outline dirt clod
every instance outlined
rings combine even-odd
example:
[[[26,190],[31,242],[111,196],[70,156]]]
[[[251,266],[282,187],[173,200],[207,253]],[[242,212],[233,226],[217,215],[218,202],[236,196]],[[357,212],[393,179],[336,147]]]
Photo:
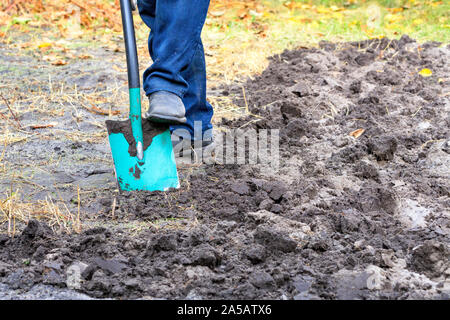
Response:
[[[268,226],[261,225],[257,227],[254,235],[255,241],[265,246],[268,250],[272,251],[291,252],[295,250],[297,246],[297,243],[289,237],[289,235],[280,231],[275,229]]]

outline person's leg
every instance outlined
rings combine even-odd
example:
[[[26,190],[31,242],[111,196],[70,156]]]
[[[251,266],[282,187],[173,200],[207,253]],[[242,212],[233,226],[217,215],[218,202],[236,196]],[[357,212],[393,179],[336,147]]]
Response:
[[[200,35],[205,21],[209,5],[209,0],[139,0],[138,4],[141,17],[151,30],[149,38],[149,51],[154,64],[144,72],[144,89],[147,95],[160,91],[167,91],[175,94],[181,98],[185,106],[187,122],[184,124],[171,126],[172,131],[176,130],[175,134],[185,136],[186,131],[194,139],[194,122],[200,121],[202,130],[207,135],[211,133],[211,120],[213,113],[212,107],[206,100],[206,70],[204,53]]]
[[[181,73],[182,77],[188,81],[188,89],[183,98],[183,101],[186,107],[186,113],[187,123],[182,125],[175,125],[171,126],[171,130],[175,130],[174,133],[182,137],[187,138],[191,137],[194,140],[202,139],[198,132],[196,132],[197,136],[194,136],[194,128],[200,129],[204,140],[210,140],[212,128],[211,119],[213,115],[213,109],[206,99],[206,72],[205,59],[203,45],[200,40],[197,47],[196,52],[192,61],[188,68]],[[187,129],[189,132],[189,136],[185,136],[183,133],[183,129]]]

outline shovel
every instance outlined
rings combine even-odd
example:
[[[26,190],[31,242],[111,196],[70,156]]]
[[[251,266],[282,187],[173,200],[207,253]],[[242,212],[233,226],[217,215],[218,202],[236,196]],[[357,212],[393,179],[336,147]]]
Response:
[[[167,126],[152,124],[146,120],[143,127],[141,112],[141,99],[138,61],[132,9],[136,7],[128,0],[120,1],[127,61],[130,107],[129,119],[122,121],[106,121],[109,137],[109,141],[114,162],[116,176],[120,189],[126,191],[135,191],[139,190],[152,191],[166,191],[171,188],[179,188],[179,181],[173,149],[170,131]]]

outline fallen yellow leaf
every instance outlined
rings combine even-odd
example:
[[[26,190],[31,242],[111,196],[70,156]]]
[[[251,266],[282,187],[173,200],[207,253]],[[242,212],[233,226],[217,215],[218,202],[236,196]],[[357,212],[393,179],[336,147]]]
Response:
[[[362,135],[365,131],[365,129],[361,129],[363,128],[359,129],[358,129],[350,133],[349,135],[354,137],[356,139]]]
[[[43,60],[48,62],[52,64],[52,65],[59,66],[66,65],[67,63],[67,61],[52,55],[48,55],[43,57]]]
[[[82,54],[78,56],[78,58],[84,60],[88,59],[92,59],[93,57],[92,55],[88,54]]]
[[[422,69],[419,73],[419,75],[421,75],[423,77],[430,77],[432,75],[432,71],[430,69],[426,68]]]
[[[60,60],[56,60],[52,62],[52,65],[57,66],[64,66],[68,63],[67,62],[66,60],[58,59]]]
[[[52,45],[52,44],[48,42],[45,42],[40,44],[39,43],[38,48],[42,49],[43,48],[51,47]]]
[[[401,7],[397,8],[388,8],[387,10],[393,13],[403,12],[401,11],[405,10]]]
[[[66,60],[58,59],[59,60],[52,61],[51,64],[57,66],[62,66],[67,64],[67,61]]]
[[[394,23],[401,21],[403,18],[402,16],[398,15],[390,14],[386,14],[384,17],[384,21],[391,24]]]
[[[316,9],[317,13],[326,14],[331,12],[332,10],[332,9],[325,7],[321,6]]]

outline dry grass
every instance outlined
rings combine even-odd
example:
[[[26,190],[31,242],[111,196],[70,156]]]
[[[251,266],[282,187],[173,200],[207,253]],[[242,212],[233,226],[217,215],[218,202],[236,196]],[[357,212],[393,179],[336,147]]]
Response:
[[[75,213],[71,213],[63,201],[55,202],[49,195],[45,200],[41,200],[36,202],[25,202],[21,200],[19,190],[14,191],[16,192],[10,191],[2,196],[0,198],[0,226],[6,225],[7,232],[9,236],[14,237],[16,230],[17,223],[22,223],[27,224],[31,219],[45,220],[54,231],[70,233],[74,232],[78,233],[82,231],[80,212]]]
[[[208,100],[213,107],[215,112],[214,114],[213,123],[218,123],[221,118],[232,119],[243,115],[243,111],[241,107],[237,106],[234,102],[232,97],[228,96],[208,96]]]
[[[91,143],[104,143],[107,135],[103,122],[87,117],[86,113],[94,115],[102,114],[107,118],[125,112],[128,101],[128,97],[122,86],[89,92],[81,92],[75,87],[69,87],[53,82],[50,77],[47,83],[42,83],[40,88],[31,97],[22,95],[22,91],[29,87],[27,80],[23,81],[21,90],[15,91],[5,86],[1,87],[0,111],[2,126],[0,126],[0,174],[3,181],[9,181],[12,185],[26,185],[34,191],[24,192],[21,187],[5,191],[1,190],[0,199],[0,229],[12,237],[19,231],[32,219],[44,220],[54,231],[63,233],[81,232],[83,219],[80,196],[84,196],[84,192],[78,188],[75,190],[74,199],[78,199],[78,207],[70,209],[59,195],[47,195],[44,200],[33,201],[25,199],[37,192],[45,192],[47,188],[39,185],[22,174],[23,169],[29,168],[30,163],[23,161],[13,161],[12,154],[6,154],[13,144],[23,144],[25,149],[27,143],[32,143],[32,139],[84,141]],[[98,130],[93,133],[87,133],[80,130],[69,130],[54,128],[59,124],[53,119],[64,115],[67,111],[71,112],[74,121],[78,123],[86,121],[97,126]],[[44,161],[33,163],[36,168],[44,168],[49,165],[56,165],[61,159],[50,159]],[[38,114],[36,118],[38,122],[20,121],[22,115],[30,112]],[[104,110],[96,106],[100,104],[108,104],[112,107]],[[49,128],[46,130],[34,130],[33,127],[40,128]],[[122,109],[116,108],[120,104]]]
[[[2,95],[5,101],[11,101],[7,104],[0,101],[0,116],[5,122],[0,129],[0,143],[5,151],[6,146],[27,141],[30,137],[37,136],[41,139],[54,139],[63,134],[69,139],[75,141],[85,141],[93,143],[97,142],[106,137],[106,132],[102,122],[91,119],[87,119],[82,115],[81,110],[84,109],[95,115],[105,115],[109,118],[124,113],[128,102],[128,97],[124,88],[119,86],[112,88],[91,92],[80,92],[75,86],[71,88],[53,83],[50,78],[48,85],[48,89],[44,88],[41,89],[30,97],[22,98],[20,92],[14,92]],[[58,125],[53,119],[64,115],[66,111],[71,111],[74,121],[78,123],[85,121],[89,122],[99,128],[98,132],[94,134],[88,134],[81,131],[67,131],[54,128],[51,132],[42,132],[34,129],[52,128]],[[24,125],[17,121],[23,114],[31,112],[39,114],[40,122]],[[96,105],[103,104],[110,106],[106,109],[102,109]],[[22,87],[27,88],[28,84],[24,82]]]

